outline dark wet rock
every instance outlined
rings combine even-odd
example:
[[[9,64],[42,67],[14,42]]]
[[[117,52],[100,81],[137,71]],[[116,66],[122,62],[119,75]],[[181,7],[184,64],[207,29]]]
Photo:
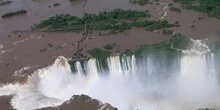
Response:
[[[56,7],[61,5],[62,4],[56,3],[52,6]]]
[[[1,107],[0,105],[1,108],[0,109],[3,110],[14,110],[10,103],[10,101],[12,97],[13,96],[1,96],[0,99],[0,103]]]
[[[107,103],[103,104],[102,103],[98,110],[118,110],[118,109],[114,107]]]
[[[86,95],[82,94],[83,95],[73,95],[71,99],[70,100],[65,102],[61,105],[57,107],[50,107],[39,109],[40,110],[116,110],[118,109],[114,107],[107,103],[104,103],[104,104],[99,101],[95,99],[93,99],[90,97]]]
[[[217,110],[215,109],[206,108],[203,108],[199,109],[196,110]]]

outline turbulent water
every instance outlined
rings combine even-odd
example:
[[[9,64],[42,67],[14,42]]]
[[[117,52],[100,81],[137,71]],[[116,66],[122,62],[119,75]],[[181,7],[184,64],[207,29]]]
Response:
[[[103,72],[103,66],[95,59],[90,59],[85,63],[75,62],[75,72],[72,72],[66,58],[62,57],[58,57],[53,65],[39,70],[30,75],[24,83],[7,84],[2,86],[0,89],[0,96],[7,95],[14,95],[11,101],[12,106],[16,109],[27,110],[51,106],[57,106],[68,100],[74,95],[86,94],[103,102],[107,102],[121,110],[195,110],[199,108],[211,108],[220,109],[220,99],[218,79],[218,75],[216,69],[215,55],[211,53],[209,48],[198,40],[193,43],[187,50],[184,50],[182,55],[170,62],[164,59],[157,59],[152,55],[145,58],[138,62],[134,56],[110,56],[107,60],[108,71]]]

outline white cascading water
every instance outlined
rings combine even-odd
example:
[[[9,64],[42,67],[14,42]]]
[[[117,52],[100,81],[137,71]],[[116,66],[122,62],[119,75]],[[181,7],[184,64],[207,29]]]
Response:
[[[214,54],[211,53],[209,48],[205,45],[199,40],[195,40],[193,44],[190,49],[183,52],[184,53],[181,59],[181,64],[179,82],[178,91],[178,95],[180,98],[185,100],[185,102],[189,102],[186,104],[190,105],[190,104],[199,106],[200,108],[209,107],[214,107],[214,109],[217,104],[218,108],[219,110],[220,102],[219,97],[220,95],[218,95],[220,91],[219,90],[219,86],[217,80],[217,74],[215,69],[214,60]]]
[[[179,68],[173,68],[177,71],[173,77],[168,78],[164,78],[164,82],[159,78],[152,79],[163,73],[155,73],[163,68],[158,67],[158,62],[149,56],[147,58],[141,66],[136,65],[136,61],[135,56],[112,56],[107,59],[107,65],[110,71],[104,74],[99,70],[104,68],[98,63],[97,59],[90,59],[85,63],[81,64],[78,60],[75,64],[76,72],[72,74],[70,67],[66,58],[62,57],[58,57],[53,65],[39,70],[30,75],[24,83],[18,83],[2,85],[0,88],[0,96],[7,95],[14,95],[10,102],[15,109],[23,110],[27,110],[52,106],[57,106],[70,99],[74,95],[86,94],[103,102],[107,102],[121,110],[194,110],[201,108],[211,108],[220,109],[220,104],[219,85],[217,81],[217,74],[215,70],[214,54],[212,54],[207,46],[197,39],[188,50],[183,51],[183,54],[180,59],[179,64]],[[165,69],[169,64],[163,66]],[[172,74],[170,73],[165,73],[163,74]]]

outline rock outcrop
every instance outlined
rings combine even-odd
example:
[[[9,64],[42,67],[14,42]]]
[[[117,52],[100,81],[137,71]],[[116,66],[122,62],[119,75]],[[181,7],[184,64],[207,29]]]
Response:
[[[103,103],[86,95],[74,95],[70,100],[65,102],[61,105],[56,107],[50,107],[39,109],[40,110],[116,110],[118,109],[114,107],[107,103]]]

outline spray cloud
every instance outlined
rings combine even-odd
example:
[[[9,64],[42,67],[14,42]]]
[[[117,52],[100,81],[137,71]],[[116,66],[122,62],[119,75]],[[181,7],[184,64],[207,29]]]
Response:
[[[137,110],[135,109],[144,110],[195,110],[199,108],[211,108],[220,109],[220,102],[219,87],[215,63],[214,59],[215,55],[210,52],[209,48],[198,40],[193,42],[193,45],[187,50],[183,51],[183,55],[178,58],[172,72],[166,67],[170,64],[163,65],[162,61],[150,56],[143,60],[143,63],[138,65],[134,56],[112,56],[107,59],[109,72],[103,73],[100,72],[100,67],[96,59],[90,59],[83,65],[79,62],[75,63],[76,72],[72,73],[70,67],[66,58],[62,57],[58,57],[54,64],[48,67],[38,70],[28,77],[25,84],[20,83],[3,85],[0,89],[0,96],[5,95],[14,95],[11,101],[11,103],[14,108],[22,110],[27,109],[33,109],[51,106],[57,106],[70,99],[74,95],[86,94],[103,102],[109,103],[121,110]]]

